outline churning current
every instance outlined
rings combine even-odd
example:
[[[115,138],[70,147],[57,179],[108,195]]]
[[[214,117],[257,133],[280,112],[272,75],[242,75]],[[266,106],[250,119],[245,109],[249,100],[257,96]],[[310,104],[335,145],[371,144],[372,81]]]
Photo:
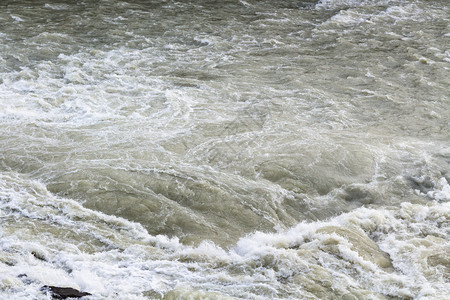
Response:
[[[79,1],[45,0],[1,0],[0,5],[0,299],[51,299],[52,295],[44,286],[69,287],[92,294],[83,299],[442,299],[450,294],[449,228],[450,201],[450,6],[448,0],[240,0],[158,0],[89,0]]]

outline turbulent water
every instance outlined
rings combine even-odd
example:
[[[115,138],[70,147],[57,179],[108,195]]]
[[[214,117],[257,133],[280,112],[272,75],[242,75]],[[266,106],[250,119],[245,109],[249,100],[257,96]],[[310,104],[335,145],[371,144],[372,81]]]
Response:
[[[45,285],[72,287],[93,294],[85,299],[445,299],[450,295],[450,223],[450,6],[448,0],[339,0],[301,1],[239,0],[207,1],[106,0],[64,1],[41,0],[0,0],[0,297],[6,299],[50,299],[51,295],[40,290]]]

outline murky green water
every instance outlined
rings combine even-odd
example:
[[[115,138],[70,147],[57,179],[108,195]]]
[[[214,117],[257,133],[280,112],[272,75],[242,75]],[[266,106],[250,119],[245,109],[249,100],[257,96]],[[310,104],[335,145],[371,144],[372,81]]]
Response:
[[[448,271],[450,171],[449,96],[450,41],[448,1],[362,1],[354,0],[294,1],[40,1],[1,1],[0,8],[0,294],[11,299],[48,299],[39,289],[44,285],[69,286],[93,293],[86,299],[205,299],[218,298],[271,299],[376,299],[407,298],[442,299],[449,293]]]

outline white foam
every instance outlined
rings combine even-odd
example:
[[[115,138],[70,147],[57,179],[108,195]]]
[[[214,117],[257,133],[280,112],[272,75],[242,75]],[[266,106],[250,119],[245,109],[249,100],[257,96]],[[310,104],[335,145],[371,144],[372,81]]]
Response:
[[[426,192],[429,197],[434,199],[438,201],[450,201],[450,186],[446,179],[447,178],[442,177],[437,183],[437,184],[434,190],[432,191]]]
[[[15,15],[11,15],[11,18],[18,22],[24,22],[24,20],[20,17]]]
[[[333,287],[343,289],[358,286],[374,296],[378,293],[387,295],[437,297],[444,294],[448,285],[443,281],[438,269],[433,269],[422,262],[424,258],[439,254],[449,243],[442,238],[422,237],[425,232],[428,236],[445,237],[445,226],[437,225],[450,215],[450,204],[435,202],[423,205],[405,203],[398,209],[374,209],[362,208],[327,221],[302,223],[289,230],[276,233],[255,233],[241,239],[229,252],[209,242],[205,242],[196,247],[183,246],[176,239],[170,239],[164,236],[150,236],[139,224],[86,209],[72,200],[55,197],[39,182],[26,180],[15,174],[2,174],[0,182],[0,196],[3,219],[8,220],[12,217],[22,220],[23,229],[9,236],[11,223],[2,227],[0,235],[0,262],[10,261],[11,266],[0,263],[3,270],[1,280],[3,287],[10,286],[12,295],[25,287],[29,294],[38,295],[40,285],[68,286],[94,293],[96,297],[113,297],[117,295],[139,299],[142,292],[151,290],[157,293],[164,294],[185,283],[194,284],[197,288],[238,297],[257,297],[277,292],[280,287],[279,277],[290,278],[284,287],[299,292],[306,286],[290,285],[289,281],[298,278],[317,280],[316,276],[331,276]],[[35,237],[28,235],[28,224],[34,223],[38,226],[50,226],[59,232],[77,231],[78,246],[73,240],[64,240],[50,232],[41,236],[39,241],[34,241]],[[96,241],[114,247],[109,250],[95,246]],[[89,253],[82,249],[85,243],[92,245],[94,251]],[[17,276],[26,272],[30,285]],[[383,251],[388,253],[394,269],[390,268]],[[441,179],[440,183],[445,189],[449,184]],[[429,246],[417,248],[417,243]],[[83,236],[91,236],[85,241]]]
[[[65,4],[52,4],[46,3],[44,6],[44,7],[49,8],[55,10],[64,10],[70,8],[70,6]]]

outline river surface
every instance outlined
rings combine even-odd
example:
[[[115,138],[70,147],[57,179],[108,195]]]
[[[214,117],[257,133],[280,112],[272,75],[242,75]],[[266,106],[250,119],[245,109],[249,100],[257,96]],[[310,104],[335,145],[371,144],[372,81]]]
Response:
[[[448,299],[450,266],[450,4],[448,0],[284,0],[162,1],[142,0],[26,1],[0,0],[0,297],[6,299],[51,299],[40,288],[44,285],[72,287],[92,294],[88,299]]]

